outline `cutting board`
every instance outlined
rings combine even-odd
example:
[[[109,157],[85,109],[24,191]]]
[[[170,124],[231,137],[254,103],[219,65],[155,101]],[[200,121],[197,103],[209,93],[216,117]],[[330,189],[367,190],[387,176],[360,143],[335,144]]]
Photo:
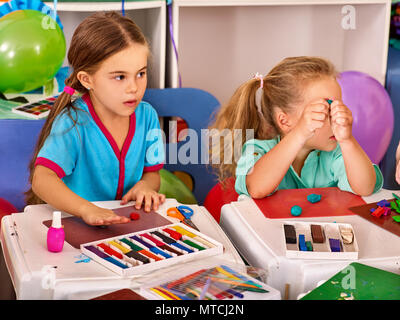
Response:
[[[65,241],[79,250],[81,244],[126,234],[148,229],[167,225],[173,223],[154,211],[146,212],[142,209],[138,210],[133,206],[129,206],[115,209],[112,209],[117,215],[129,217],[132,212],[137,212],[141,217],[137,220],[133,220],[125,224],[116,224],[102,227],[87,225],[81,218],[75,217],[62,218],[62,224],[64,227],[65,237]],[[52,220],[47,220],[42,223],[49,228],[51,226]]]

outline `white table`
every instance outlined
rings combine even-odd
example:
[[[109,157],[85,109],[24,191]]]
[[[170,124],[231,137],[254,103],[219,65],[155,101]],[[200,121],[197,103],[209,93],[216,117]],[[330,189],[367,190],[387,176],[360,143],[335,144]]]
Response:
[[[76,263],[79,259],[80,251],[66,242],[61,253],[52,253],[48,251],[46,243],[47,227],[42,224],[43,221],[51,219],[54,209],[48,205],[35,205],[26,207],[23,212],[3,217],[1,225],[1,242],[5,259],[16,293],[17,299],[88,299],[123,288],[139,289],[141,285],[150,279],[182,265],[169,267],[144,275],[124,278],[109,270],[95,261]],[[189,205],[195,211],[192,220],[202,233],[222,243],[225,249],[224,254],[204,259],[204,263],[208,263],[214,259],[226,261],[245,268],[243,261],[221,228],[205,208],[197,205]],[[166,216],[166,209],[180,204],[174,199],[167,199],[157,212],[174,223],[177,219]],[[96,202],[99,206],[106,208],[116,208],[121,207],[118,201]],[[63,217],[70,216],[63,212]],[[131,201],[125,206],[133,205]]]
[[[314,289],[319,281],[329,278],[344,268],[353,261],[347,260],[314,260],[290,259],[285,256],[285,243],[281,222],[288,219],[267,219],[251,198],[242,196],[241,200],[222,206],[220,224],[237,249],[250,265],[261,268],[265,268],[268,272],[268,285],[280,290],[283,297],[285,292],[285,285],[289,283],[289,299],[296,299],[299,294]],[[392,272],[400,274],[400,237],[387,231],[356,215],[344,216],[308,218],[294,218],[289,220],[325,222],[349,223],[353,226],[359,247],[359,257],[358,262]],[[376,194],[362,199],[369,203],[375,202],[385,199],[393,199],[392,192],[400,193],[398,191],[382,190]]]

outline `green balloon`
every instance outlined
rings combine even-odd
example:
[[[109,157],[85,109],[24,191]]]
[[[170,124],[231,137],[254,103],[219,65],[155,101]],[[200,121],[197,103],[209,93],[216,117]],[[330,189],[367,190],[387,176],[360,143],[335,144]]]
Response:
[[[162,169],[159,171],[161,179],[161,184],[159,193],[166,195],[167,198],[175,198],[179,202],[183,204],[198,204],[193,194],[187,186],[176,176],[170,172],[164,169]]]
[[[18,93],[32,90],[40,87],[53,78],[62,65],[66,51],[66,44],[63,32],[58,24],[49,16],[34,10],[18,10],[10,13],[0,18],[0,92],[7,93]]]

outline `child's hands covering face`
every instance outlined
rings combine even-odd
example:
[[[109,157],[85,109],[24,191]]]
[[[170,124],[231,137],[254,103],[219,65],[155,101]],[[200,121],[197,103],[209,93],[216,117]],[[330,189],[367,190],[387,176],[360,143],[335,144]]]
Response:
[[[341,100],[334,100],[331,104],[330,108],[331,126],[334,135],[336,139],[339,143],[346,140],[350,139],[352,136],[352,127],[353,119],[352,114],[350,110],[347,106],[345,106]]]
[[[316,130],[322,128],[329,116],[329,105],[327,101],[323,99],[320,99],[309,104],[304,107],[302,114],[295,128],[299,131],[301,137],[306,141],[313,136]]]

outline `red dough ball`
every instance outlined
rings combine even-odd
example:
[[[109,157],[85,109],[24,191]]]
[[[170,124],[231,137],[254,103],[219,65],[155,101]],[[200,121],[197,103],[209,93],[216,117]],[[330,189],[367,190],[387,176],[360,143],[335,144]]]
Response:
[[[139,213],[135,212],[132,212],[130,215],[130,219],[133,220],[138,220],[140,217]]]

